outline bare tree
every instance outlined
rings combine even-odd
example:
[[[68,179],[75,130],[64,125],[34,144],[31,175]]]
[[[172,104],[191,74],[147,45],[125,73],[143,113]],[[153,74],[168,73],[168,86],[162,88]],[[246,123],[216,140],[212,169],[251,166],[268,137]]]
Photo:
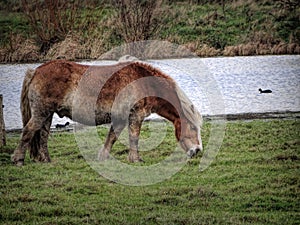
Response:
[[[160,0],[112,0],[112,4],[117,10],[117,28],[120,34],[127,43],[130,42],[143,40],[147,40],[154,36],[161,26],[162,13],[161,9],[162,1]]]
[[[63,40],[74,25],[76,17],[79,12],[79,8],[80,0],[69,1],[61,0],[42,0],[44,1],[36,0],[21,0],[22,9],[29,20],[32,30],[37,37],[39,42],[41,42],[41,52],[45,52],[49,49],[51,45],[61,40]]]

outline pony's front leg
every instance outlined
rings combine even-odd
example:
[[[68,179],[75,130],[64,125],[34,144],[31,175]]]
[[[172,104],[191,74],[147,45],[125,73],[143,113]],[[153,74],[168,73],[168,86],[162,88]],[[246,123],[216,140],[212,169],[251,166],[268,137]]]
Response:
[[[116,141],[119,135],[122,131],[124,129],[125,125],[124,123],[121,123],[117,125],[116,126],[112,125],[111,126],[108,134],[104,145],[102,149],[99,151],[98,158],[101,161],[108,159],[109,159],[109,157],[110,151],[113,145]]]
[[[129,143],[130,147],[128,159],[131,162],[143,162],[142,158],[139,156],[138,149],[138,144],[140,132],[141,127],[142,123],[142,120],[134,119],[136,120],[130,119],[129,124]]]

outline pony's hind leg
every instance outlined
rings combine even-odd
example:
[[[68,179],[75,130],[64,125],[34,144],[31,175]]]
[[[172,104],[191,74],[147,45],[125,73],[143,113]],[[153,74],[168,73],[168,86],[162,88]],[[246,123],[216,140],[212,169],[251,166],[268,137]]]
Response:
[[[48,139],[50,131],[50,128],[52,120],[53,114],[50,116],[49,116],[41,129],[37,131],[31,142],[30,150],[30,154],[31,158],[35,161],[46,162],[51,162],[51,159],[48,150]]]
[[[45,120],[42,118],[31,117],[27,124],[24,127],[22,133],[20,142],[17,148],[16,148],[12,157],[12,160],[16,165],[21,166],[24,164],[25,155],[26,151],[27,148],[31,148],[32,141],[36,133],[37,132],[42,128]],[[36,146],[37,148],[38,144],[38,142]]]

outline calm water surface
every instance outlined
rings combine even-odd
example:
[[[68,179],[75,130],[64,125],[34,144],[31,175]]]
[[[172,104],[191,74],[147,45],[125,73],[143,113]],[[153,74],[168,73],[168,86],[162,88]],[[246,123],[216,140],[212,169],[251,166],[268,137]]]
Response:
[[[186,94],[198,108],[202,114],[212,115],[225,113],[230,114],[250,112],[300,111],[300,55],[295,55],[291,56],[268,56],[246,57],[205,58],[158,60],[147,61],[175,79]],[[5,65],[0,65],[0,92],[4,97],[4,114],[5,124],[7,129],[14,129],[22,127],[20,110],[19,108],[21,87],[25,72],[29,68],[35,68],[41,64],[9,64]],[[82,62],[88,64],[100,65],[117,63],[114,61],[97,61],[93,62]],[[270,89],[274,92],[270,94],[260,94],[257,88]],[[53,125],[66,122],[65,118],[62,119],[55,115]]]

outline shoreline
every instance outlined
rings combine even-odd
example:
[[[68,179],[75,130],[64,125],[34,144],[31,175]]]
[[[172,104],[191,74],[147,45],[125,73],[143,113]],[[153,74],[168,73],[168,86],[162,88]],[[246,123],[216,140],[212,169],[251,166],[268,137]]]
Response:
[[[200,56],[196,55],[184,57],[185,56],[179,57],[175,57],[157,58],[141,59],[141,61],[143,61],[147,62],[147,60],[161,60],[182,59],[200,59],[221,58],[233,58],[254,57],[276,57],[285,56],[300,56],[300,52],[296,54],[271,54],[251,55],[236,55],[232,56],[226,55],[206,56]],[[53,59],[37,61],[23,62],[25,61],[19,62],[4,62],[0,61],[0,66],[3,65],[24,65],[29,64],[27,65],[34,64],[42,64],[55,60],[64,60],[71,61],[77,63],[84,63],[95,62],[99,61],[103,62],[107,61],[107,62],[111,61],[115,61],[117,63],[120,61],[117,59],[101,59],[101,57],[98,59],[88,59],[90,58],[84,59],[64,59],[66,58]]]
[[[278,111],[274,112],[260,112],[256,113],[252,112],[244,113],[230,114],[208,115],[202,115],[204,121],[208,122],[224,120],[227,121],[245,121],[260,120],[264,120],[285,119],[300,119],[300,111]],[[71,125],[71,126],[64,129],[58,128],[60,129],[52,128],[51,127],[51,132],[71,132],[74,130],[74,126]],[[7,133],[21,133],[22,129],[18,128],[14,129],[10,129],[4,131]],[[145,122],[149,121],[160,122],[166,119],[162,118],[163,119],[157,118],[156,118],[154,119],[146,119]]]
[[[243,120],[248,121],[246,120],[266,119],[300,119],[300,111],[277,111],[275,112],[252,112],[244,113],[230,114],[210,115],[203,115],[204,120],[208,121],[217,120],[223,120],[230,121]]]

